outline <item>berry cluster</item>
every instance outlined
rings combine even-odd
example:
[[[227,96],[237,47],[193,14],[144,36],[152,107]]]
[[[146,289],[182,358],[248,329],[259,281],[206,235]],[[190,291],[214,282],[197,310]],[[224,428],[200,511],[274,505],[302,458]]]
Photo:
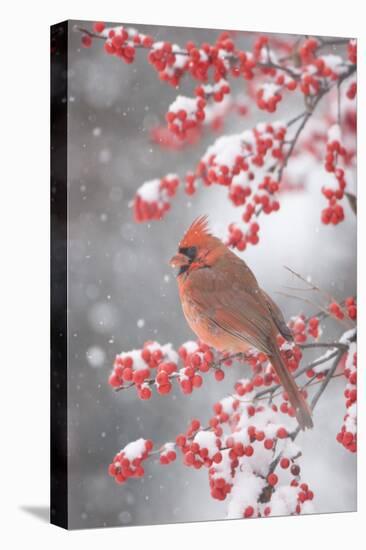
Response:
[[[260,109],[273,113],[283,98],[284,92],[297,90],[307,97],[309,105],[316,99],[353,73],[357,59],[356,40],[351,40],[347,46],[347,59],[336,53],[322,54],[323,42],[314,38],[307,38],[294,48],[289,41],[270,40],[265,36],[259,36],[254,42],[251,50],[241,51],[230,32],[221,33],[214,44],[188,42],[184,47],[168,42],[156,41],[135,29],[122,27],[105,28],[104,24],[99,22],[93,26],[93,32],[100,38],[104,38],[106,52],[121,58],[128,63],[133,63],[137,48],[148,51],[148,59],[161,79],[178,88],[184,75],[189,76],[200,84],[194,88],[195,97],[178,96],[171,105],[166,116],[167,128],[165,133],[161,129],[154,129],[151,138],[166,147],[180,148],[180,142],[196,143],[200,136],[202,124],[211,124],[213,128],[220,128],[224,117],[230,112],[229,101],[221,113],[215,115],[209,103],[224,104],[230,95],[231,89],[228,79],[241,77],[250,81],[256,79],[255,87],[249,88],[252,97]],[[273,161],[268,167],[272,176],[278,170],[278,178],[272,178],[277,187],[281,182],[283,169],[288,160],[283,151],[286,129],[283,123],[284,132],[281,143],[269,148],[269,153],[256,150],[254,142],[242,140],[243,147],[235,147],[229,156],[230,162],[218,162],[216,153],[203,157],[194,174],[208,186],[214,183],[229,187],[228,198],[237,206],[245,206],[242,217],[243,224],[247,224],[253,216],[277,211],[280,205],[273,191],[265,194],[255,192],[269,175],[265,169],[264,156]],[[322,221],[326,224],[339,224],[344,218],[344,211],[339,201],[343,198],[346,185],[344,169],[339,163],[345,164],[347,155],[343,146],[329,136],[325,166],[328,171],[334,173],[337,183],[336,189],[326,186],[322,190],[329,203],[322,213]],[[135,216],[138,221],[160,219],[169,209],[170,201],[154,196],[152,200],[144,200],[139,189],[135,202]],[[243,252],[248,244],[256,244],[260,241],[256,223],[247,229],[240,223],[230,225],[228,243]],[[83,30],[82,40],[84,45],[91,46],[93,33]],[[356,93],[356,83],[352,82],[347,92],[348,98],[354,98]],[[229,148],[238,136],[227,136],[226,144]],[[185,187],[187,194],[192,195],[196,187],[190,184]],[[293,152],[292,142],[287,140],[285,151]],[[174,197],[175,188],[168,197]],[[279,57],[280,52],[285,52],[285,56]],[[330,134],[335,133],[331,127]]]
[[[145,472],[143,466],[141,465],[143,461],[147,459],[153,448],[153,442],[150,440],[146,440],[141,438],[126,445],[120,452],[116,454],[108,469],[109,475],[113,477],[117,484],[122,484],[132,477],[138,478],[143,476]]]
[[[255,128],[237,135],[221,137],[207,150],[194,172],[187,174],[186,179],[185,192],[190,196],[196,191],[196,182],[199,177],[204,186],[219,185],[227,188],[229,197],[235,206],[243,206],[242,223],[230,224],[228,241],[229,245],[243,252],[248,244],[256,245],[259,241],[259,226],[257,222],[252,222],[252,218],[261,214],[270,214],[279,210],[280,206],[277,196],[279,189],[279,182],[272,176],[273,168],[281,162],[284,156],[283,147],[287,129],[285,124],[279,121],[271,124],[258,124]],[[135,201],[135,217],[138,222],[148,219],[160,219],[170,207],[169,198],[175,195],[179,180],[174,176],[169,189],[162,183],[173,176],[168,176],[163,179],[145,183],[138,189]],[[180,106],[185,105],[185,111],[180,109],[175,112],[173,125],[177,126],[175,132],[186,132],[184,125],[191,120],[189,113],[194,113],[195,100],[188,100],[192,102],[190,111],[187,98],[179,97],[176,103]],[[241,224],[249,224],[247,229]],[[176,124],[177,117],[180,122]]]
[[[348,451],[355,453],[357,450],[357,374],[357,361],[356,344],[353,343],[349,349],[346,361],[344,373],[347,380],[347,384],[344,393],[346,401],[346,406],[347,412],[344,418],[344,421],[340,431],[337,435],[337,441],[343,445]]]
[[[354,82],[351,82],[347,90],[346,96],[347,94],[348,99],[352,100],[356,97],[357,91],[357,85],[356,81],[352,81]]]
[[[150,386],[154,383],[158,393],[162,395],[169,393],[172,388],[170,377],[177,371],[178,365],[178,356],[170,344],[162,346],[155,342],[146,342],[142,350],[133,350],[116,356],[113,371],[109,378],[109,384],[116,389],[122,389],[131,384],[135,385],[140,398],[145,400],[150,398],[152,393]]]
[[[350,63],[355,64],[357,63],[357,44],[356,40],[352,39],[348,44],[347,51],[348,55],[348,59]]]
[[[172,381],[176,380],[183,394],[190,394],[195,389],[200,388],[203,382],[202,374],[212,371],[217,382],[223,380],[225,375],[222,367],[231,365],[231,360],[227,355],[215,352],[205,344],[199,342],[189,341],[181,345],[177,353],[170,344],[161,345],[156,342],[147,341],[141,349],[122,353],[116,356],[112,372],[109,378],[109,384],[115,389],[120,390],[132,385],[136,387],[139,398],[146,400],[152,396],[152,387],[155,386],[157,391],[160,395],[168,394],[172,389]]]
[[[207,468],[210,493],[213,498],[222,501],[228,499],[228,517],[260,517],[306,513],[310,512],[313,493],[306,483],[301,482],[298,460],[301,454],[299,447],[295,444],[293,435],[296,427],[295,412],[285,392],[278,389],[279,380],[265,353],[251,349],[241,359],[251,368],[251,376],[237,381],[234,386],[234,392],[213,404],[213,414],[205,428],[197,418],[191,421],[186,431],[178,435],[174,442],[168,442],[152,453],[153,443],[142,439],[128,445],[114,457],[108,472],[121,484],[129,477],[143,476],[142,460],[157,454],[160,464],[166,465],[176,460],[179,453],[185,466],[196,469]],[[202,373],[232,364],[232,357],[214,352],[201,342],[187,342],[180,347],[177,354],[169,345],[161,346],[155,342],[147,342],[142,350],[137,350],[117,356],[114,369],[110,381],[113,387],[133,382],[142,390],[148,379],[157,385],[158,391],[163,394],[172,377],[177,379],[184,393],[189,393],[202,382]],[[351,334],[348,330],[339,341],[350,345],[345,368],[347,383],[345,394],[347,411],[342,428],[337,438],[349,451],[356,452],[356,345],[351,342]],[[290,325],[295,341],[302,343],[309,335],[316,337],[319,333],[319,317],[306,318],[301,315],[291,319]],[[278,342],[283,359],[289,370],[294,373],[298,369],[302,355],[300,348],[278,336]],[[324,379],[325,372],[310,370],[306,374],[311,378]],[[350,297],[345,300],[345,308],[352,313],[356,301]],[[179,360],[183,363],[183,368],[178,367]],[[303,390],[303,396],[307,398],[307,392]],[[201,378],[198,384],[196,376]]]
[[[279,187],[277,182],[265,171],[270,170],[283,158],[283,144],[286,134],[286,126],[280,122],[270,124],[260,124],[252,130],[247,130],[241,134],[219,138],[207,151],[201,160],[197,168],[197,174],[206,186],[217,184],[228,188],[228,196],[235,206],[245,207],[242,216],[243,224],[249,224],[254,216],[258,216],[261,212],[269,214],[278,210],[280,206],[276,196]],[[259,226],[255,221],[246,229],[237,223],[229,225],[229,233],[228,244],[242,251],[249,244],[256,245],[259,241]]]
[[[149,62],[157,72],[160,79],[177,88],[184,76],[190,76],[192,80],[198,81],[193,98],[180,96],[173,102],[166,116],[168,126],[162,136],[162,129],[154,130],[152,137],[164,146],[178,148],[180,142],[196,143],[200,136],[203,123],[220,129],[222,120],[230,111],[228,98],[231,94],[230,78],[242,78],[249,81],[255,80],[254,86],[249,86],[249,94],[260,109],[273,113],[287,91],[297,91],[305,96],[310,108],[323,95],[354,72],[357,59],[356,40],[351,40],[347,46],[347,56],[336,53],[323,54],[324,41],[309,37],[298,44],[293,44],[289,41],[261,36],[254,40],[252,49],[242,51],[235,42],[235,36],[227,32],[221,33],[214,44],[189,42],[183,47],[167,41],[157,41],[133,28],[119,27],[106,28],[103,22],[95,23],[91,32],[81,28],[83,45],[88,47],[92,45],[94,35],[105,40],[104,46],[107,53],[122,59],[127,63],[133,63],[137,49],[147,51]],[[242,216],[245,225],[253,216],[278,210],[279,202],[269,194],[259,194],[254,201],[255,191],[253,187],[260,185],[266,175],[263,157],[272,158],[272,164],[267,167],[274,175],[274,169],[278,170],[278,183],[282,183],[283,169],[289,159],[283,154],[283,143],[270,148],[268,154],[256,150],[256,144],[242,136],[243,147],[233,147],[233,154],[219,162],[214,151],[212,158],[203,157],[196,170],[196,176],[200,177],[206,186],[215,183],[229,187],[228,197],[237,206],[246,206]],[[343,208],[339,201],[343,198],[345,187],[344,168],[339,165],[339,158],[345,164],[344,147],[330,138],[327,146],[326,169],[334,174],[337,182],[337,188],[323,187],[323,193],[330,203],[322,212],[322,219],[325,224],[337,224],[345,218]],[[138,221],[160,219],[169,210],[170,200],[154,195],[152,200],[141,198],[140,188],[135,199],[135,216]],[[255,225],[248,230],[240,224],[234,224],[229,232],[229,244],[243,251],[248,244],[258,244],[259,235]],[[215,115],[210,104],[226,104],[221,113]],[[348,99],[356,95],[356,83],[352,82],[347,92]],[[227,136],[227,144],[230,148],[236,136]],[[185,188],[188,194],[193,194],[195,188],[190,184]],[[294,148],[288,140],[286,150],[292,154]],[[175,188],[168,197],[174,197]]]
[[[313,63],[316,57],[316,53],[317,49],[320,45],[318,40],[314,38],[309,38],[304,41],[299,49],[299,54],[301,61],[303,65],[307,65]]]
[[[174,175],[168,175],[161,179],[157,179],[146,182],[139,188],[135,196],[134,205],[134,213],[136,221],[142,222],[148,220],[160,220],[170,208],[170,201],[176,194],[179,183],[178,177]]]
[[[259,108],[268,112],[272,113],[276,111],[277,105],[282,99],[280,91],[282,87],[274,83],[265,83],[258,89],[256,97],[256,101]]]
[[[294,491],[293,506],[291,513],[300,513],[304,502],[312,499],[313,495],[306,485],[299,482],[300,468],[296,461],[300,454],[299,449],[291,439],[291,429],[276,419],[276,409],[273,405],[257,403],[253,389],[249,391],[248,380],[241,383],[248,388],[245,401],[239,393],[221,400],[214,405],[214,415],[210,420],[207,428],[203,428],[199,420],[193,419],[185,432],[178,435],[175,442],[166,443],[157,451],[160,464],[166,465],[175,460],[179,449],[184,464],[195,469],[207,467],[211,497],[224,501],[230,494],[229,513],[233,517],[243,517],[276,515],[284,513],[279,503],[283,502],[281,495],[283,491]],[[138,477],[143,475],[142,461],[150,456],[153,447],[152,442],[141,439],[126,446],[113,460],[108,472],[121,484],[129,477]],[[272,468],[273,460],[279,454],[277,469]],[[253,482],[258,490],[253,491]]]
[[[167,465],[175,461],[177,456],[175,450],[175,443],[171,442],[167,442],[169,443],[165,443],[159,451],[160,455],[159,460],[161,465]]]
[[[211,120],[215,118],[213,105],[210,112],[207,107],[207,100],[211,98],[217,103],[221,103],[226,98],[230,92],[230,87],[226,81],[221,78],[212,85],[200,85],[195,89],[196,98],[191,98],[183,96],[178,96],[174,102],[170,105],[168,113],[166,115],[166,120],[168,124],[168,129],[181,140],[185,140],[188,134],[193,130],[199,128],[204,122],[208,113]],[[228,110],[229,106],[225,106],[224,112]]]
[[[253,51],[253,56],[260,71],[260,73],[269,79],[272,78],[272,81],[264,82],[254,91],[256,103],[259,109],[272,113],[276,111],[278,103],[282,102],[284,90],[292,91],[296,90],[299,72],[291,70],[287,71],[285,66],[284,71],[278,63],[277,56],[274,50],[269,47],[269,41],[267,36],[261,36],[254,42]]]
[[[221,441],[219,437],[217,437],[213,431],[205,430],[198,430],[191,441],[186,443],[181,449],[184,456],[184,464],[198,469],[203,466],[210,468],[214,464],[219,464],[222,460],[222,453],[220,452],[221,446]]]
[[[301,76],[300,89],[304,96],[308,96],[312,95],[314,96],[318,94],[321,86],[320,80],[311,72],[304,72]]]
[[[196,96],[203,99],[207,99],[211,97],[214,101],[219,103],[223,101],[226,95],[230,93],[230,87],[228,83],[225,79],[220,78],[218,81],[213,84],[203,85],[198,86],[195,91]]]
[[[104,44],[104,49],[108,55],[113,55],[121,59],[126,63],[129,64],[133,63],[135,58],[136,48],[146,44],[146,47],[152,40],[139,33],[133,29],[129,29],[122,27],[117,27],[107,30],[103,29],[102,33],[106,36],[106,40]]]
[[[305,317],[305,315],[301,314],[290,319],[289,326],[291,330],[294,337],[294,341],[299,344],[306,342],[309,335],[316,340],[319,338],[322,333],[319,320],[316,316],[308,318]]]
[[[180,55],[180,47],[167,42],[155,42],[154,44],[152,40],[150,46],[151,50],[148,56],[148,61],[155,69],[158,72],[159,78],[174,87],[178,87],[187,64],[187,59]]]
[[[228,509],[230,517],[257,517],[263,515],[276,515],[281,512],[275,502],[283,488],[293,487],[296,494],[304,491],[304,487],[300,489],[298,479],[300,468],[296,461],[300,450],[290,439],[291,424],[278,423],[277,408],[273,405],[256,403],[254,387],[250,380],[243,380],[236,384],[235,388],[246,387],[245,399],[238,392],[231,397],[227,397],[214,405],[215,416],[210,420],[210,426],[215,428],[225,446],[221,449],[222,459],[219,463],[212,466],[208,474],[212,498],[223,500],[230,494]],[[294,507],[291,513],[300,513],[302,496],[294,499]],[[279,453],[280,457],[276,470],[271,467],[273,460]],[[228,432],[226,438],[224,433],[217,431],[219,427]],[[309,493],[309,501],[313,497]]]
[[[105,49],[107,53],[121,58],[128,63],[133,63],[137,47],[148,51],[148,60],[157,72],[160,79],[175,87],[179,87],[182,77],[186,74],[203,84],[197,88],[201,97],[210,95],[216,101],[221,101],[230,88],[226,81],[229,76],[236,78],[241,77],[248,81],[263,76],[273,80],[262,85],[257,89],[256,98],[258,107],[272,113],[276,110],[277,104],[282,98],[281,90],[286,89],[292,91],[298,88],[296,81],[300,82],[300,90],[304,95],[317,94],[327,78],[330,82],[341,77],[348,68],[340,55],[318,55],[320,43],[315,38],[306,39],[298,49],[299,66],[295,66],[290,55],[286,55],[287,61],[279,62],[275,51],[270,45],[268,37],[260,36],[254,41],[252,51],[243,51],[237,47],[230,33],[221,33],[214,44],[205,43],[198,45],[190,41],[184,47],[168,42],[156,42],[149,36],[145,36],[135,29],[120,27],[105,29],[104,23],[96,23],[93,28],[94,33],[105,39]],[[353,66],[356,62],[356,42],[351,40],[348,46],[348,63]],[[88,47],[92,45],[91,33],[84,32],[82,39],[83,45]],[[290,53],[291,45],[287,43],[278,48]],[[224,86],[216,87],[221,81],[225,82]],[[214,84],[207,84],[211,78]],[[276,45],[275,38],[272,45]]]
[[[354,297],[348,297],[345,301],[343,307],[335,301],[331,302],[328,307],[330,314],[334,317],[339,320],[343,320],[346,316],[351,320],[355,321],[357,317],[357,306],[356,301]]]
[[[316,317],[310,317],[308,321],[308,333],[310,336],[316,340],[318,340],[318,339],[321,334],[321,329],[319,321],[320,320]]]
[[[344,192],[346,185],[343,163],[347,153],[345,149],[341,144],[341,138],[340,127],[336,124],[331,127],[328,132],[327,154],[325,160],[325,168],[328,173],[333,173],[337,182],[337,189],[333,189],[329,187],[323,187],[322,190],[323,195],[328,199],[328,207],[322,211],[322,221],[325,225],[330,223],[335,225],[344,220],[344,212],[343,207],[337,202],[344,197]]]
[[[244,251],[248,244],[256,245],[259,241],[259,224],[255,222],[250,225],[248,230],[244,231],[238,224],[231,223],[228,228],[229,232],[228,243],[229,245],[235,247],[239,251]]]
[[[345,303],[345,308],[347,309],[347,313],[348,317],[352,320],[356,320],[357,318],[357,307],[356,298],[351,296],[346,298]]]
[[[223,95],[222,101],[216,101],[206,104],[204,111],[204,116],[203,120],[197,120],[197,124],[186,130],[184,139],[169,129],[169,121],[167,126],[160,125],[153,127],[150,131],[150,139],[155,143],[159,144],[160,147],[175,150],[181,150],[188,146],[196,145],[202,138],[205,135],[204,130],[210,130],[216,133],[223,130],[224,126],[229,114],[233,113],[236,116],[246,116],[248,113],[248,105],[246,97],[240,94],[235,97],[226,94],[224,85],[221,90]],[[199,95],[198,88],[195,93]]]
[[[182,96],[178,96],[174,102],[172,103],[166,116],[169,130],[181,139],[185,138],[188,131],[193,129],[200,125],[205,118],[205,113],[206,101],[201,98],[189,98]]]
[[[185,193],[188,195],[193,195],[196,191],[196,179],[197,179],[195,174],[191,172],[190,172],[186,174],[185,179]]]
[[[179,380],[182,391],[186,394],[191,394],[194,388],[199,388],[202,384],[202,374],[205,373],[214,368],[215,362],[215,356],[213,351],[205,344],[198,342],[188,341],[179,348],[178,353],[184,366],[179,370]],[[219,368],[215,370],[215,378],[217,372],[224,372]]]

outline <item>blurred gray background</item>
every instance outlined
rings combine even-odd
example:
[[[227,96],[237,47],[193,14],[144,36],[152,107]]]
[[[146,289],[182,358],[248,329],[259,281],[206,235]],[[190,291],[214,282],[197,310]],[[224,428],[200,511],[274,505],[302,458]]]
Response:
[[[190,199],[183,193],[179,193],[168,216],[161,223],[135,224],[130,204],[138,186],[145,181],[173,172],[182,175],[193,167],[216,136],[209,132],[197,146],[178,151],[167,151],[149,142],[149,129],[164,121],[164,116],[177,91],[159,81],[144,52],[138,51],[134,65],[128,66],[118,59],[104,54],[102,43],[95,43],[91,49],[80,48],[80,34],[72,31],[74,22],[70,22],[69,49],[69,139],[68,143],[69,227],[69,503],[70,528],[79,528],[221,519],[225,517],[226,505],[210,498],[206,468],[196,471],[183,466],[179,459],[170,466],[161,466],[153,460],[147,461],[145,478],[119,486],[107,475],[107,468],[115,453],[132,440],[145,436],[159,443],[171,440],[196,416],[205,422],[210,418],[213,402],[229,393],[236,379],[244,375],[243,365],[219,384],[206,376],[203,386],[191,396],[183,396],[177,387],[169,396],[155,396],[147,402],[140,401],[133,389],[115,394],[107,382],[116,353],[141,347],[146,340],[153,339],[176,346],[193,337],[182,315],[174,275],[167,264],[185,230],[197,214],[209,214],[214,232],[224,236],[227,222],[237,218],[238,214],[223,198],[226,189],[209,189]],[[356,292],[356,219],[346,204],[346,222],[331,228],[320,225],[320,211],[325,205],[320,193],[323,171],[312,174],[305,192],[289,194],[282,198],[280,213],[261,219],[261,244],[242,253],[262,285],[278,302],[287,318],[301,311],[314,313],[314,308],[276,294],[284,285],[295,284],[283,265],[288,265],[314,280],[340,299]],[[344,416],[343,379],[331,383],[316,410],[314,430],[298,437],[303,450],[302,466],[303,478],[315,492],[314,506],[317,512],[351,511],[356,509],[356,459],[335,441]],[[139,29],[159,40],[168,40],[184,45],[187,40],[214,42],[220,31],[138,25]],[[295,98],[285,102],[274,116],[252,109],[250,118],[230,117],[225,132],[236,132],[251,126],[259,120],[289,118],[302,108]],[[337,325],[328,322],[326,339],[337,338],[341,332]],[[241,32],[237,38],[239,45],[250,47],[253,34]],[[186,79],[178,93],[192,95],[193,83]],[[235,90],[245,92],[245,83],[241,80],[235,84]],[[77,22],[90,28],[91,23]]]

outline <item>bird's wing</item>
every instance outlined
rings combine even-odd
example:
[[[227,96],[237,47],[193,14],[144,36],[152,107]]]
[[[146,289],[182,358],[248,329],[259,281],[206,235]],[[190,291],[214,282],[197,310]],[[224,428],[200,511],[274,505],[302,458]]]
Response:
[[[227,269],[222,265],[220,269],[204,268],[196,270],[189,276],[189,292],[190,298],[202,315],[207,316],[211,322],[223,330],[264,352],[270,354],[272,349],[271,342],[271,336],[273,339],[273,321],[266,302],[252,273],[248,276],[247,265],[242,262],[238,264],[233,272],[229,265]]]
[[[265,291],[261,289],[261,291],[266,302],[271,315],[274,322],[280,334],[288,341],[293,341],[293,336],[291,331],[288,327],[281,311],[277,305]]]

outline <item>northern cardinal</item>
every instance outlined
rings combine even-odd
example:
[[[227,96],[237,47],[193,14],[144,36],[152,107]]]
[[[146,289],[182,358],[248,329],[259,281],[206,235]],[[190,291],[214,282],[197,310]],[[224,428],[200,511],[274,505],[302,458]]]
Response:
[[[179,268],[177,279],[182,308],[188,324],[201,341],[220,351],[242,353],[253,347],[265,353],[269,358],[296,412],[296,416],[301,429],[313,427],[310,408],[298,388],[292,376],[283,361],[276,339],[279,332],[287,341],[292,341],[293,337],[279,308],[267,294],[260,288],[254,275],[244,261],[237,256],[219,239],[209,232],[207,216],[197,218],[186,232],[179,244],[178,253],[169,261],[172,267]]]

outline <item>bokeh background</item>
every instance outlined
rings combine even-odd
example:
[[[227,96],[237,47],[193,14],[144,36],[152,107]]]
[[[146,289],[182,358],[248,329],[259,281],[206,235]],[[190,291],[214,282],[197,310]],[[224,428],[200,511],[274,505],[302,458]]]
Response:
[[[226,504],[210,498],[206,469],[196,471],[183,466],[179,460],[166,468],[151,460],[147,463],[145,477],[118,487],[108,475],[107,468],[115,453],[132,440],[143,437],[159,442],[171,441],[195,416],[207,422],[215,401],[230,392],[236,379],[244,375],[246,368],[229,373],[220,385],[207,376],[201,389],[185,397],[177,388],[166,397],[155,396],[147,402],[139,401],[134,390],[114,393],[107,383],[115,354],[141,347],[145,341],[152,339],[177,346],[193,336],[184,319],[179,303],[175,278],[167,263],[185,229],[198,214],[209,214],[214,232],[223,237],[227,223],[238,216],[223,197],[224,189],[212,189],[198,194],[191,200],[181,192],[176,198],[171,212],[163,221],[139,225],[134,222],[131,203],[138,186],[145,181],[171,173],[183,174],[195,165],[215,136],[208,133],[197,146],[178,151],[165,151],[149,140],[150,129],[164,121],[164,114],[178,92],[159,81],[153,68],[148,65],[144,52],[138,52],[133,66],[104,54],[102,44],[96,43],[89,49],[80,48],[80,33],[72,31],[74,22],[69,23],[69,123],[68,128],[69,238],[68,261],[69,380],[68,385],[69,423],[69,520],[71,528],[83,528],[221,519],[226,517]],[[356,219],[346,204],[346,222],[331,228],[320,224],[320,212],[324,205],[320,192],[323,174],[321,168],[308,175],[306,190],[283,196],[280,213],[261,220],[261,244],[245,251],[243,255],[262,285],[276,300],[287,317],[300,312],[314,312],[314,308],[277,294],[286,286],[295,282],[283,266],[287,265],[308,276],[340,299],[356,292]],[[356,458],[341,447],[334,439],[344,416],[343,380],[337,379],[331,383],[315,410],[315,429],[299,436],[298,440],[303,450],[302,467],[303,477],[315,491],[314,508],[318,513],[356,510]],[[189,40],[201,42],[215,40],[220,31],[138,25],[139,29],[159,40],[169,40],[182,45]],[[272,116],[254,109],[247,118],[230,116],[225,132],[236,132]],[[300,104],[293,98],[290,103],[285,100],[275,116],[287,118],[299,112]],[[243,47],[250,47],[254,34],[241,32],[237,39]],[[339,326],[329,323],[326,339],[339,337]],[[192,83],[186,80],[178,93],[191,95]],[[236,84],[236,90],[245,93],[245,84],[241,81]],[[82,26],[90,26],[89,22],[76,22]]]

